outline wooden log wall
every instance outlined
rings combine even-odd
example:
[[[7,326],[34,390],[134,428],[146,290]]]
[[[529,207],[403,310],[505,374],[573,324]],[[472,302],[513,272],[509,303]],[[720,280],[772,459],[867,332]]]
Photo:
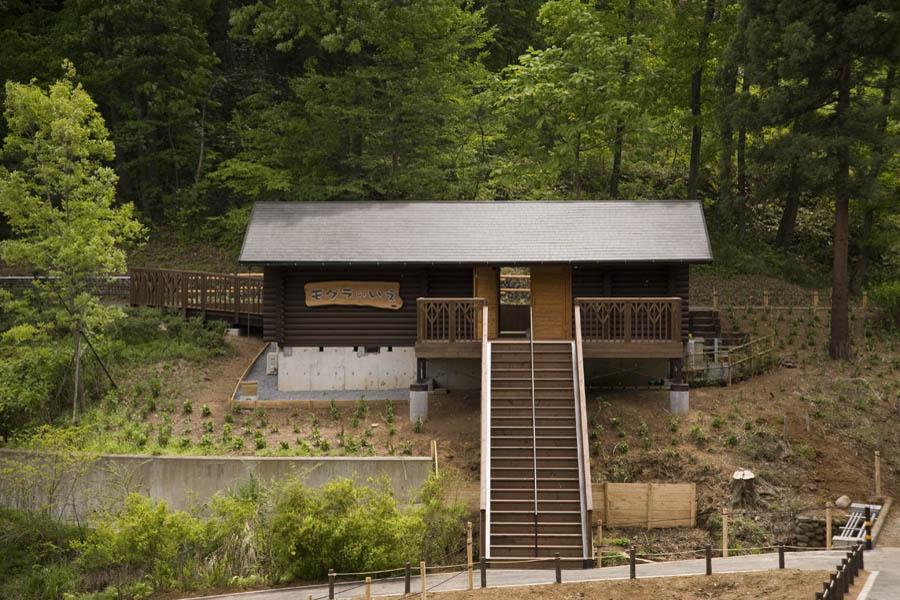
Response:
[[[416,339],[416,300],[420,297],[472,297],[472,267],[439,268],[350,266],[346,267],[266,267],[265,272],[265,285],[264,340],[291,346],[327,346],[331,347],[364,346],[414,346]],[[325,306],[312,308],[305,305],[304,285],[309,282],[334,280],[371,281],[399,281],[403,306],[398,310],[356,306]]]
[[[689,266],[685,264],[641,264],[601,265],[579,265],[573,269],[572,284],[573,297],[682,297],[682,340],[687,341],[689,317]]]

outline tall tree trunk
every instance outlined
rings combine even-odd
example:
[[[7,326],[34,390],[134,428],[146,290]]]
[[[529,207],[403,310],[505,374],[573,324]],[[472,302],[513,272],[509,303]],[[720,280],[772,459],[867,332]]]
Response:
[[[720,141],[721,147],[719,157],[718,171],[719,203],[719,212],[726,216],[725,213],[733,210],[732,192],[733,188],[733,166],[734,144],[731,113],[734,94],[737,84],[737,68],[733,65],[728,65],[723,68],[723,99],[719,113]],[[731,221],[736,222],[735,215],[731,214]]]
[[[610,197],[614,199],[618,197],[618,186],[621,173],[621,162],[625,124],[620,118],[617,123],[615,132],[613,162],[609,185],[610,193]],[[632,27],[634,16],[635,0],[629,0],[626,18],[628,22],[628,28],[626,34],[626,45],[631,47],[633,34]],[[623,72],[621,86],[623,91],[627,84],[630,67],[630,62],[626,59],[623,63]]]
[[[692,199],[697,197],[702,136],[701,117],[701,92],[703,56],[705,52],[709,35],[709,24],[713,21],[715,0],[707,0],[702,31],[699,39],[697,52],[698,64],[691,77],[691,110],[693,123],[691,145],[689,172],[687,188],[687,198]]]
[[[746,232],[746,217],[745,213],[748,193],[746,170],[746,148],[747,132],[746,127],[742,124],[739,130],[737,142],[737,186],[736,195],[737,203],[736,210],[738,222],[738,236],[742,241]],[[750,86],[745,70],[742,75],[742,83],[741,88],[742,96],[747,96]]]
[[[75,373],[74,378],[74,387],[72,411],[72,420],[73,426],[76,422],[77,416],[77,409],[79,400],[81,385],[81,370],[82,366],[81,355],[81,334],[77,323],[73,328],[74,352]]]
[[[798,182],[797,161],[795,158],[791,163],[790,167],[788,191],[785,207],[775,239],[775,246],[779,248],[786,249],[792,244],[796,224],[796,220],[800,201],[800,194]]]
[[[883,139],[886,131],[887,119],[884,115],[878,125],[879,139],[873,147],[874,160],[867,174],[868,205],[865,210],[863,224],[860,234],[860,255],[851,281],[850,288],[853,294],[857,295],[861,293],[869,260],[869,242],[874,224],[875,210],[873,203],[873,197],[877,192],[877,179],[884,163],[884,148]],[[885,81],[885,87],[883,91],[882,106],[888,109],[892,100],[892,91],[896,74],[895,68],[891,67],[888,71]]]
[[[849,289],[848,275],[850,168],[850,155],[848,146],[844,142],[837,148],[838,170],[836,174],[835,197],[835,220],[833,237],[833,262],[830,357],[837,360],[849,360],[851,356],[849,339],[848,302]],[[850,104],[850,88],[851,82],[849,61],[845,61],[841,66],[838,94],[837,115],[838,127],[843,129],[847,126],[846,119]]]

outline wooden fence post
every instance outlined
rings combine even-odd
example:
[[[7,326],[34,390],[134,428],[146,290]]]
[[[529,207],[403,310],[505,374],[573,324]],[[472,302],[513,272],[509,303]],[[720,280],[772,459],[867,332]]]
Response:
[[[764,308],[768,308],[769,306],[769,292],[764,290],[763,295],[763,304]]]
[[[879,497],[882,495],[881,480],[880,455],[880,451],[875,450],[874,454],[875,458],[875,495]]]
[[[371,600],[371,578],[372,577],[368,576],[365,579],[365,599],[367,600]]]
[[[406,595],[410,595],[411,583],[411,567],[410,562],[405,562],[405,570],[404,577],[405,581],[404,586],[404,592]]]
[[[334,593],[335,577],[336,577],[334,569],[329,569],[328,577],[329,581],[329,591],[328,596],[329,600],[334,600]]]
[[[182,286],[181,291],[181,298],[183,311],[183,315],[185,319],[188,317],[188,284],[190,277],[188,271],[181,271],[181,282]]]
[[[712,299],[713,306],[713,310],[718,310],[719,298],[719,294],[717,290],[713,290],[713,301]]]
[[[202,318],[205,322],[207,314],[207,282],[206,273],[202,273],[200,276],[200,294],[201,310]]]
[[[646,509],[646,528],[648,531],[651,527],[652,499],[653,493],[653,484],[648,482],[647,486]]]
[[[234,314],[235,323],[238,324],[240,321],[240,278],[235,274],[233,277],[233,292]]]
[[[826,506],[825,513],[826,511],[826,550],[832,550],[832,510],[829,502]]]
[[[863,291],[862,294],[862,310],[865,311],[867,310],[868,300],[868,295],[867,291]]]
[[[819,292],[814,290],[813,295],[812,308],[814,312],[818,307],[819,303]]]
[[[728,557],[728,510],[723,508],[722,515],[722,557]]]
[[[691,528],[696,528],[696,483],[691,483],[691,494],[690,498],[691,506]]]
[[[468,589],[473,590],[473,526],[470,520],[467,524],[467,560],[468,582]]]
[[[420,561],[421,588],[421,596],[422,600],[426,599],[427,590],[426,589],[426,565],[425,561]]]
[[[705,551],[706,575],[712,575],[712,558],[711,545],[706,543]]]

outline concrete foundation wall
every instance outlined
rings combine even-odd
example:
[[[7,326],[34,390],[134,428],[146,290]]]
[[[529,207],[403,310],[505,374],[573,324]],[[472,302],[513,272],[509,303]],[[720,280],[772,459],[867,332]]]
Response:
[[[368,353],[361,347],[356,351],[351,347],[327,347],[320,350],[316,347],[284,347],[279,350],[278,361],[278,390],[284,391],[367,390],[388,390],[408,387],[416,378],[416,361],[414,349],[410,347],[394,347],[389,351],[387,347],[381,347],[377,353]]]
[[[432,460],[427,457],[243,457],[101,455],[84,474],[76,477],[65,476],[66,484],[59,489],[72,491],[70,498],[55,500],[67,505],[62,517],[82,517],[112,501],[121,500],[128,492],[135,491],[167,502],[170,508],[184,510],[203,506],[217,493],[239,485],[253,474],[266,481],[276,481],[294,473],[299,474],[309,486],[320,486],[337,477],[349,477],[361,482],[387,475],[397,499],[406,499],[421,487],[431,470]],[[39,494],[23,494],[12,489],[9,481],[0,482],[0,501],[13,507],[37,509],[43,500]],[[0,470],[5,466],[15,467],[17,463],[39,465],[49,463],[47,455],[33,452],[0,449]],[[22,506],[23,500],[34,506]]]

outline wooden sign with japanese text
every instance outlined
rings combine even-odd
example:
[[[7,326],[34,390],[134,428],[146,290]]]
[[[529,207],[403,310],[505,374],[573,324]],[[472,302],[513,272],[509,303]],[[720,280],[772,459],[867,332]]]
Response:
[[[403,304],[399,291],[399,282],[357,281],[326,281],[306,283],[304,287],[306,305],[310,307],[333,305],[344,305],[367,306],[386,309],[396,310],[401,308]]]

